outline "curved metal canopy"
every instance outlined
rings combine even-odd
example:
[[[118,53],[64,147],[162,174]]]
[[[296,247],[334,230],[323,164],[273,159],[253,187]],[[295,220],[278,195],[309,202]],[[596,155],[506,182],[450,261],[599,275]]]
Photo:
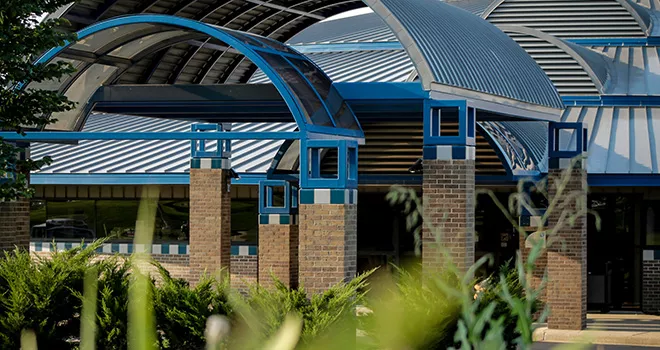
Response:
[[[321,20],[343,12],[366,6],[361,0],[182,0],[87,0],[66,6],[52,16],[66,18],[72,24],[72,30],[77,31],[97,22],[119,16],[135,14],[155,14],[170,15],[271,38],[280,42],[284,42],[307,27]],[[246,83],[255,71],[257,67],[240,52],[211,43],[206,43],[203,36],[168,40],[167,45],[158,46],[149,54],[134,62],[117,78],[116,83],[125,84],[224,84]]]
[[[364,0],[368,5],[386,22],[408,53],[416,68],[424,89],[493,102],[492,96],[503,97],[504,101],[498,99],[494,102],[508,105],[517,102],[542,108],[552,109],[548,113],[558,113],[563,107],[562,101],[549,78],[530,56],[514,41],[492,24],[466,11],[441,1],[429,0]]]
[[[230,48],[246,56],[265,72],[285,101],[301,131],[336,134],[363,138],[363,133],[352,111],[332,84],[331,80],[307,58],[294,50],[276,41],[255,35],[236,31],[179,17],[158,15],[133,15],[100,22],[78,32],[78,41],[50,50],[37,61],[43,63],[55,60],[67,60],[77,68],[77,72],[66,79],[60,81],[35,84],[58,89],[79,105],[75,110],[58,114],[54,128],[68,130],[80,127],[84,118],[91,108],[85,104],[98,87],[114,82],[132,61],[150,53],[157,47],[169,41],[194,36],[202,36],[206,43]]]

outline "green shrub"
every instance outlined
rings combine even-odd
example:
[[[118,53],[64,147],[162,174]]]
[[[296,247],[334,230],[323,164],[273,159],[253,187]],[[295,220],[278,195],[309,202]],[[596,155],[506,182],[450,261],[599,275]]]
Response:
[[[127,348],[127,337],[128,331],[127,327],[129,278],[131,264],[130,260],[126,261],[115,258],[105,259],[99,268],[99,273],[97,303],[97,314],[96,343],[98,349],[107,349],[118,350]]]
[[[340,283],[330,288],[323,293],[309,296],[303,287],[292,289],[287,287],[273,276],[274,284],[273,288],[265,288],[258,285],[252,286],[249,294],[243,300],[234,302],[240,307],[236,308],[238,321],[248,325],[243,328],[252,330],[254,337],[247,343],[235,344],[235,348],[253,348],[275,333],[282,325],[287,315],[293,314],[298,315],[302,318],[303,323],[299,348],[308,347],[318,349],[324,338],[331,333],[335,335],[339,332],[351,332],[354,343],[355,333],[355,307],[362,302],[366,292],[366,280],[373,271],[358,276],[348,283]]]
[[[204,331],[208,317],[215,314],[224,315],[230,315],[232,310],[228,300],[228,281],[221,282],[209,277],[203,278],[195,287],[191,287],[186,280],[173,278],[160,264],[155,264],[160,272],[161,280],[154,292],[154,305],[160,346],[164,349],[203,349],[205,342]]]
[[[460,316],[460,304],[457,298],[447,293],[447,288],[456,288],[459,279],[451,273],[444,273],[423,277],[419,274],[413,274],[406,270],[396,267],[394,276],[376,281],[374,288],[375,292],[367,299],[369,308],[373,310],[371,314],[359,318],[359,328],[366,332],[366,340],[363,341],[362,348],[369,349],[397,348],[416,349],[446,349],[454,344],[454,336]]]
[[[525,289],[518,276],[518,272],[511,260],[500,267],[499,271],[480,283],[484,291],[479,292],[479,306],[478,310],[482,311],[491,303],[495,305],[492,317],[494,319],[502,318],[503,322],[503,338],[509,349],[515,349],[517,345],[515,341],[520,335],[517,329],[518,316],[512,311],[510,304],[503,298],[502,281],[506,284],[510,295],[514,298],[522,300],[525,298]],[[532,313],[538,311],[538,304],[532,309]]]
[[[82,292],[84,274],[87,268],[92,264],[91,259],[100,243],[91,245],[84,249],[79,248],[53,253],[50,259],[32,257],[29,252],[22,250],[8,251],[0,261],[0,349],[20,349],[20,334],[26,328],[34,331],[39,344],[48,344],[48,349],[63,349],[71,347],[70,343],[80,330],[79,316],[81,304],[76,295]]]

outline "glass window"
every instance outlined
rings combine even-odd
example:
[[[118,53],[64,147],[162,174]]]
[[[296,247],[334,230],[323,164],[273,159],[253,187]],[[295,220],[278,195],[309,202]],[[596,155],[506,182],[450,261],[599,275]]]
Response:
[[[138,210],[139,206],[139,200],[98,200],[96,203],[97,231],[100,237],[112,236],[117,239],[124,240],[132,240],[134,236]]]
[[[85,107],[88,100],[102,84],[103,85],[119,68],[110,66],[98,64],[94,64],[78,76],[65,93],[69,100],[77,103],[75,108],[67,112],[54,113],[53,116],[57,121],[49,126],[49,129],[58,130],[72,130],[76,125],[78,121],[78,117],[81,111]]]
[[[155,44],[180,36],[187,35],[186,31],[178,31],[170,31],[153,34],[134,40],[119,47],[110,52],[109,55],[130,59],[143,50],[148,48]]]
[[[94,201],[86,200],[67,200],[63,201],[33,201],[31,207],[31,237],[37,239],[51,240],[56,239],[81,241],[83,239],[92,239],[96,238],[95,226]]]
[[[130,24],[128,25],[124,25],[117,27],[110,28],[88,36],[80,40],[70,47],[71,48],[88,52],[94,52],[111,42],[125,36],[141,31],[149,29],[154,26],[151,24]]]
[[[334,126],[322,103],[315,91],[300,74],[287,60],[280,56],[275,55],[262,52],[258,54],[273,68],[289,87],[298,99],[303,108],[303,112],[310,123],[314,125],[325,126]]]
[[[258,244],[258,219],[259,212],[257,199],[238,199],[232,198],[231,236],[232,244],[254,245]]]
[[[295,59],[289,58],[292,64],[296,66],[303,74],[316,90],[324,101],[331,113],[337,127],[356,130],[360,130],[355,117],[346,103],[333,86],[331,80],[319,69],[311,62],[299,59]]]
[[[646,236],[645,245],[650,246],[660,246],[660,203],[656,202],[651,202],[646,209]]]

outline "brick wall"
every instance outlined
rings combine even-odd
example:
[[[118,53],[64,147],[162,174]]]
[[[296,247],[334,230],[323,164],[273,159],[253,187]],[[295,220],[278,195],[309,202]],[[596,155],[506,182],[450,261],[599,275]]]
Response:
[[[19,200],[10,202],[0,202],[0,250],[13,250],[15,246],[25,249],[29,249],[30,235],[30,228],[29,224],[30,218],[30,214],[29,201],[25,200]]]
[[[543,250],[535,262],[535,268],[531,275],[527,276],[528,280],[533,288],[539,288],[542,281],[547,268],[548,258],[546,250]],[[526,236],[519,236],[519,247],[522,257],[523,261],[527,261],[531,248],[525,248],[525,244]],[[540,306],[538,312],[535,314],[536,318],[540,316],[547,300],[547,288],[540,292],[539,299],[543,305]]]
[[[566,221],[563,228],[555,231],[554,243],[548,245],[548,284],[547,297],[551,312],[548,321],[549,328],[578,330],[586,328],[587,288],[587,234],[586,215],[577,218],[572,228]],[[562,195],[566,196],[581,191],[580,195],[567,202],[560,200],[558,208],[549,215],[548,225],[551,229],[558,221],[564,210],[574,213],[577,209],[575,198],[579,198],[585,206],[587,202],[586,183],[586,171],[579,169],[572,169],[570,180]],[[549,196],[551,201],[558,195],[556,187],[550,185]],[[553,169],[549,171],[549,176],[559,178],[563,170]],[[549,240],[554,238],[548,236]]]
[[[347,281],[355,277],[357,269],[357,204],[301,204],[299,210],[299,263],[300,283],[311,293],[319,293],[338,283]]]
[[[466,270],[474,263],[475,249],[474,227],[475,217],[475,160],[431,160],[425,159],[423,166],[423,210],[425,220],[422,237],[422,262],[424,270],[432,271],[442,267],[442,258],[436,242],[436,235],[440,235],[440,241],[444,248],[448,250],[455,265],[462,270]]]
[[[267,224],[269,225],[259,225],[259,281],[262,286],[273,286],[272,274],[286,285],[295,288],[298,284],[298,255],[299,229],[298,225]]]
[[[231,242],[231,197],[228,191],[229,178],[228,171],[219,169],[190,169],[190,267],[191,281],[195,281],[203,272],[214,273],[223,268],[229,270],[230,266]]]
[[[660,260],[643,260],[642,293],[642,311],[646,313],[656,314],[660,314]]]
[[[257,256],[238,256],[236,255],[231,257],[231,270],[230,281],[232,288],[242,292],[247,291],[249,284],[253,284],[257,282],[258,268],[258,260]],[[165,269],[169,271],[172,277],[186,279],[190,278],[189,255],[173,255],[153,254],[152,257],[162,265]],[[33,252],[34,256],[46,257],[50,256],[51,252]],[[158,279],[157,271],[154,267],[149,266],[148,269],[154,278]],[[115,255],[99,254],[96,259],[106,259]],[[122,257],[127,257],[127,255],[119,255]]]
[[[248,291],[250,285],[256,284],[258,280],[258,256],[231,256],[231,274],[230,279],[232,288],[244,293]]]

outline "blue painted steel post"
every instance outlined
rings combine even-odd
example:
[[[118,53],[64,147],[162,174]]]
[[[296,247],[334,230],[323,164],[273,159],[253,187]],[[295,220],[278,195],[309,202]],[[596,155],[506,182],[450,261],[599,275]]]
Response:
[[[312,293],[320,293],[337,283],[348,281],[356,275],[357,269],[357,174],[358,146],[357,141],[345,140],[301,140],[301,149],[300,182],[301,180],[299,215],[299,251],[300,283]],[[331,169],[335,154],[337,158],[336,168]],[[324,155],[327,162],[321,163]]]
[[[212,150],[208,149],[210,145],[203,141],[196,140],[191,142],[190,197],[189,253],[190,277],[192,283],[196,283],[204,273],[215,274],[222,269],[224,278],[229,277],[230,270],[231,248],[231,165],[230,140],[216,140],[216,145]],[[230,131],[230,125],[197,124],[192,126],[192,132],[216,131]]]
[[[548,321],[548,328],[580,330],[586,328],[587,284],[587,187],[586,158],[583,158],[587,151],[587,131],[581,123],[551,123],[549,125],[549,160],[548,191],[549,199],[548,218],[549,234],[547,238],[548,283],[547,300],[551,311]],[[568,220],[567,217],[575,217],[575,221]]]
[[[298,214],[298,184],[282,180],[264,180],[259,183],[259,282],[262,286],[273,287],[274,283],[273,276],[283,283],[288,287],[293,288],[298,287],[298,251],[299,237]],[[276,199],[276,194],[282,196]]]
[[[436,272],[443,267],[446,262],[443,258],[442,249],[447,250],[452,261],[459,269],[466,270],[474,263],[475,241],[474,233],[475,209],[475,166],[476,110],[468,106],[466,101],[448,101],[426,100],[424,106],[424,139],[423,180],[424,226],[422,232],[422,250],[423,270],[429,273]]]

